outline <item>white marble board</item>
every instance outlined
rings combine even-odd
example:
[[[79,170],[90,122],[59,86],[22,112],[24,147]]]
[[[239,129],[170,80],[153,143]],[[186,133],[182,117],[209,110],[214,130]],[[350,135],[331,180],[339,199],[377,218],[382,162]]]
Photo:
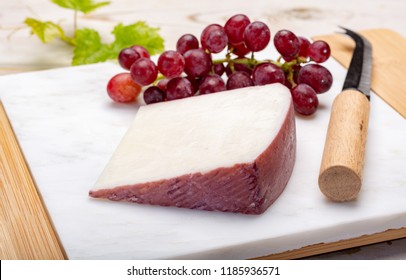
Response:
[[[340,92],[346,71],[331,58],[325,65],[332,71],[335,81],[330,91],[320,96],[320,107],[313,117],[305,118],[297,116],[297,159],[292,176],[283,194],[264,214],[258,216],[191,210],[95,200],[88,197],[88,192],[95,182],[136,114],[137,104],[121,105],[112,103],[106,95],[105,86],[111,76],[121,71],[115,63],[106,63],[11,75],[0,77],[0,96],[41,194],[69,259],[212,259],[239,259],[256,257],[285,251],[323,242],[331,242],[399,228],[406,227],[406,121],[378,97],[373,94],[371,101],[371,113],[366,152],[363,188],[357,200],[347,203],[334,203],[327,200],[318,189],[317,180],[331,103],[335,95]]]

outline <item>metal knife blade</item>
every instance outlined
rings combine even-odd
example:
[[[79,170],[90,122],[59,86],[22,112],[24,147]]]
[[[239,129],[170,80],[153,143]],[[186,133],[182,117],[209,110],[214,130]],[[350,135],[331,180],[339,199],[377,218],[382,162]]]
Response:
[[[343,27],[341,27],[345,32],[349,36],[354,40],[356,44],[349,68],[344,83],[343,90],[350,89],[357,89],[368,97],[368,101],[370,98],[370,93],[372,73],[372,47],[369,41],[361,35]]]
[[[318,182],[320,189],[324,195],[334,201],[349,201],[356,198],[361,188],[365,151],[366,138],[369,119],[370,104],[369,100],[372,70],[372,48],[370,43],[362,36],[348,29],[343,28],[346,34],[353,38],[356,44],[352,58],[343,87],[343,91],[336,96],[332,105],[330,118],[320,171]]]

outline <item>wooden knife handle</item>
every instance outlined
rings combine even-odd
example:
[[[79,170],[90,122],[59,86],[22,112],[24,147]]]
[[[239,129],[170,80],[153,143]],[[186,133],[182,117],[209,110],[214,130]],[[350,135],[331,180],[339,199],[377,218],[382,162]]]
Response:
[[[333,103],[327,134],[318,181],[320,189],[324,195],[334,201],[349,201],[356,198],[361,188],[362,176],[364,161],[366,139],[368,127],[370,104],[366,96],[359,91],[350,89],[352,90],[345,90],[336,97]]]

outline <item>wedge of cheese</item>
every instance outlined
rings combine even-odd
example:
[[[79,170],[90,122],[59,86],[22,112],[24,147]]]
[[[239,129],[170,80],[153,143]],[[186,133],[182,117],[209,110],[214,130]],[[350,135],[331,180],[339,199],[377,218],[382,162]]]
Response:
[[[280,83],[234,90],[144,106],[139,109],[134,121],[95,185],[90,192],[91,197],[148,204],[196,209],[259,214],[265,211],[278,197],[284,189],[290,177],[295,162],[296,140],[294,112],[289,90]]]

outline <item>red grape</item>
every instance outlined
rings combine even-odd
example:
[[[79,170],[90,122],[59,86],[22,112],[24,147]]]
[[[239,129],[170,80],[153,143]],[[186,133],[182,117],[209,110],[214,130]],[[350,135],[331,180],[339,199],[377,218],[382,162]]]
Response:
[[[191,49],[195,49],[199,48],[199,42],[197,38],[194,35],[190,34],[183,34],[178,40],[176,46],[177,51],[183,55],[185,53],[189,50]]]
[[[168,83],[170,79],[168,78],[163,78],[165,79],[161,79],[157,82],[156,86],[161,89],[161,90],[166,91],[167,83]]]
[[[197,77],[186,76],[185,78],[192,84],[193,92],[196,93],[199,89],[200,83],[203,78]]]
[[[330,56],[331,51],[329,46],[326,42],[321,40],[316,40],[318,41],[314,41],[309,47],[308,50],[308,54],[311,59],[316,62],[319,63],[325,62]]]
[[[172,100],[184,98],[194,95],[194,91],[191,83],[188,79],[180,77],[176,77],[168,81],[166,94],[167,100]]]
[[[163,90],[156,86],[150,86],[152,87],[148,87],[144,92],[143,97],[146,104],[149,104],[161,102],[165,100],[165,93]]]
[[[130,69],[131,75],[134,81],[139,84],[143,86],[148,85],[152,83],[156,80],[158,73],[158,69],[154,62],[152,61],[148,58],[141,58],[136,61],[133,64]]]
[[[203,49],[193,49],[188,51],[184,54],[185,62],[185,66],[184,70],[186,74],[192,77],[203,77],[207,75],[210,71],[212,66],[212,62],[210,54],[206,53]]]
[[[230,75],[227,81],[226,88],[227,86],[227,90],[235,89],[240,88],[252,86],[254,86],[254,83],[250,77],[250,76],[248,73],[240,71],[236,71]]]
[[[321,65],[317,64],[307,64],[300,69],[297,80],[299,84],[303,83],[307,84],[313,88],[318,94],[323,93],[329,90],[333,82],[333,78],[329,70]]]
[[[203,48],[208,50],[212,53],[218,53],[222,51],[227,45],[228,41],[227,35],[223,27],[217,24],[211,24],[206,27],[202,32],[200,40]]]
[[[264,49],[268,44],[270,40],[271,33],[268,27],[265,23],[258,21],[256,21],[251,23],[245,28],[243,36],[244,40],[244,41],[248,49],[254,52],[260,51]]]
[[[299,44],[300,45],[299,50],[298,56],[301,57],[307,58],[308,56],[308,49],[310,45],[310,44],[309,40],[303,37],[298,36]]]
[[[131,102],[135,100],[141,91],[141,86],[134,82],[131,77],[130,73],[119,73],[110,79],[107,85],[107,92],[110,98],[116,102],[125,103]]]
[[[135,95],[140,91],[142,86],[153,84],[144,91],[144,99],[147,104],[190,97],[198,94],[202,95],[231,89],[276,83],[281,83],[290,89],[294,106],[298,113],[306,115],[314,113],[318,106],[318,94],[328,91],[332,86],[333,78],[329,70],[318,64],[327,60],[331,54],[329,45],[324,41],[316,41],[312,43],[306,38],[297,36],[289,30],[281,30],[276,33],[273,39],[274,44],[281,56],[275,60],[258,58],[256,53],[265,49],[271,40],[271,32],[269,28],[264,22],[258,21],[251,22],[245,14],[236,14],[228,19],[224,26],[213,23],[204,28],[200,36],[200,42],[193,34],[183,34],[176,43],[176,50],[165,51],[159,56],[156,65],[151,59],[147,50],[141,46],[134,46],[121,50],[118,57],[118,61],[123,68],[131,70],[126,77],[121,74],[112,78],[108,85],[108,94],[115,100],[119,102],[127,102],[135,99],[128,90],[124,90],[124,85],[135,84]],[[216,58],[217,54],[224,51],[225,58]],[[226,82],[222,78],[225,72],[228,78]],[[158,73],[162,74],[157,81]],[[227,53],[223,50],[227,47]],[[131,82],[126,81],[130,77]]]
[[[135,45],[130,47],[131,48],[137,52],[141,58],[150,58],[150,55],[146,48],[142,46],[138,45]]]
[[[234,45],[239,44],[243,42],[243,34],[245,29],[250,23],[250,22],[249,18],[245,15],[241,14],[237,14],[237,15],[232,16],[226,23],[224,27],[226,33],[228,37],[229,42],[233,44]]]
[[[294,33],[288,30],[280,30],[275,34],[274,39],[274,44],[276,48],[281,55],[285,57],[290,57],[294,56],[298,53],[300,48],[300,44],[298,39]]]
[[[205,77],[200,85],[199,90],[199,94],[206,94],[218,92],[227,90],[226,89],[226,85],[224,81],[219,75],[213,74],[214,75],[209,75]]]
[[[161,73],[166,77],[170,78],[178,76],[183,72],[185,64],[185,60],[184,58],[179,52],[170,50],[164,52],[159,56],[158,63],[158,68]]]
[[[294,60],[295,58],[295,56],[283,56],[284,61],[286,62],[290,62]]]
[[[239,57],[243,57],[249,53],[250,53],[250,51],[247,47],[243,41],[242,43],[236,44],[229,44],[229,47],[232,48],[232,53],[233,53]]]
[[[266,62],[264,63],[258,64],[254,69],[252,74],[255,85],[262,85],[274,83],[280,83],[284,84],[285,82],[285,75],[282,69],[276,65]]]
[[[121,66],[122,67],[127,70],[130,70],[131,66],[140,56],[134,49],[130,48],[125,48],[121,50],[118,56],[118,61]]]
[[[223,63],[220,63],[213,65],[213,72],[218,75],[221,76],[223,75],[226,69],[225,68],[224,64]]]
[[[298,85],[291,89],[292,98],[295,110],[299,113],[303,115],[310,115],[314,113],[317,109],[319,103],[318,100],[317,95],[313,88],[306,84],[298,84]]]
[[[293,67],[292,65],[293,75],[293,80],[297,85],[298,81],[298,75],[300,70],[302,66],[300,65],[294,65]]]

